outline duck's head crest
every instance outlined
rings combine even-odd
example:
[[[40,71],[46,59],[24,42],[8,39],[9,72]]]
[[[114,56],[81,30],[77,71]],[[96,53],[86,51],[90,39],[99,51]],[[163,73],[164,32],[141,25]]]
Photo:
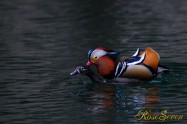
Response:
[[[86,65],[89,66],[93,64],[97,64],[101,57],[106,56],[107,56],[113,60],[116,60],[118,57],[120,53],[121,52],[111,50],[106,48],[95,48],[97,49],[93,49],[89,50],[88,55],[88,61]]]

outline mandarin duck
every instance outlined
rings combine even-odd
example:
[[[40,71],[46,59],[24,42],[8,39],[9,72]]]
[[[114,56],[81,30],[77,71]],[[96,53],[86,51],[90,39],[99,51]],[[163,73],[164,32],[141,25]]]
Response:
[[[71,73],[71,75],[78,74],[84,74],[91,78],[93,80],[99,82],[105,82],[104,78],[105,79],[110,79],[118,81],[127,82],[147,81],[157,76],[157,74],[162,72],[166,72],[169,70],[165,67],[159,64],[160,58],[157,52],[155,51],[151,48],[146,48],[140,55],[140,49],[138,48],[134,54],[130,57],[120,56],[120,52],[112,50],[110,50],[106,48],[95,48],[97,49],[90,50],[88,53],[88,61],[86,65],[84,66],[78,66],[75,70],[75,71]],[[94,65],[96,67],[97,71],[98,74],[95,74],[90,68],[91,65]]]

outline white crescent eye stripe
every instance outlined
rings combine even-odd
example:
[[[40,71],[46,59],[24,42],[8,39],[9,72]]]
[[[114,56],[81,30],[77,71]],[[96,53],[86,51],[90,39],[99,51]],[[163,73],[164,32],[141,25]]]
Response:
[[[95,58],[96,56],[98,58],[107,54],[107,52],[103,50],[94,50],[91,55],[92,56]]]

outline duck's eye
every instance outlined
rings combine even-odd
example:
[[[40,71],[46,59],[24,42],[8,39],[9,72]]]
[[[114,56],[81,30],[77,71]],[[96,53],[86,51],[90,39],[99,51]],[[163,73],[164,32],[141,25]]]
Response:
[[[99,57],[96,56],[95,58],[97,59]]]

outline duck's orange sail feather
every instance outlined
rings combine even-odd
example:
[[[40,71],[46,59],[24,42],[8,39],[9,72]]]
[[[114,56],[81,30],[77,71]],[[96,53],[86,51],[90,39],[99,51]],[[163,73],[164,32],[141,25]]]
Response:
[[[158,63],[159,65],[160,58],[157,52],[155,51],[151,48],[146,48],[146,50],[144,51],[146,54],[146,56],[143,62],[144,64],[151,67],[154,71],[156,74],[158,67]],[[139,55],[142,56],[142,55],[143,54]]]

